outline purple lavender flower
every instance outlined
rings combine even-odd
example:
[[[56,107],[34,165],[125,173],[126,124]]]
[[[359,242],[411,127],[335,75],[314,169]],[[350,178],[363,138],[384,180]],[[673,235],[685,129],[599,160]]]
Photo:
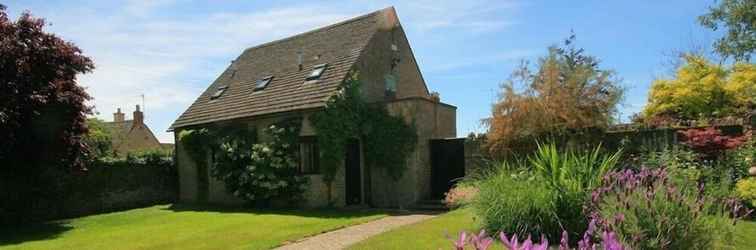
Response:
[[[454,245],[455,249],[460,250],[464,250],[464,247],[467,243],[467,236],[466,232],[462,231],[463,232],[460,232],[458,239],[452,241]]]
[[[560,241],[559,250],[570,250],[569,243],[568,235],[567,231],[563,231],[562,234],[561,240]]]
[[[604,231],[602,234],[602,241],[604,249],[605,250],[625,250],[625,248],[619,241],[616,237],[616,235],[612,232],[608,232]]]
[[[479,233],[478,235],[472,235],[471,242],[475,249],[478,250],[487,250],[493,242],[494,240],[486,235],[485,229],[482,229]]]

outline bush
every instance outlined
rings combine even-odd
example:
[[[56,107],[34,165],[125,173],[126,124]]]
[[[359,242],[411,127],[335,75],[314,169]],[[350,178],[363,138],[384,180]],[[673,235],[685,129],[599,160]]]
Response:
[[[702,129],[689,129],[681,132],[684,138],[683,143],[699,154],[705,159],[710,160],[719,160],[726,150],[735,149],[747,141],[747,136],[733,136],[723,135],[721,131],[713,127],[710,127]]]
[[[673,147],[655,152],[647,152],[628,164],[636,164],[642,168],[648,168],[652,169],[663,168],[669,173],[669,177],[678,184],[687,183],[705,183],[704,193],[710,197],[722,200],[732,197],[735,180],[739,179],[745,174],[746,170],[741,170],[743,158],[737,157],[726,157],[720,160],[714,161],[704,160],[695,152],[686,148],[680,147]]]
[[[522,237],[544,235],[550,238],[559,238],[564,230],[570,232],[569,238],[578,239],[587,228],[588,220],[583,211],[583,207],[587,201],[591,190],[601,184],[604,173],[615,168],[620,157],[620,153],[602,154],[600,146],[588,151],[559,151],[554,144],[540,145],[538,151],[529,160],[502,164],[498,172],[479,182],[480,193],[474,203],[487,231],[503,231],[507,233],[516,233]]]
[[[604,180],[604,185],[596,189],[591,196],[591,203],[586,210],[601,229],[616,232],[620,240],[629,245],[634,249],[709,249],[723,247],[716,244],[725,244],[731,239],[734,226],[723,206],[716,206],[718,201],[704,194],[702,186],[696,187],[695,183],[687,182],[675,183],[664,168],[652,170],[646,169],[638,171],[627,170],[608,173]]]
[[[576,152],[568,150],[559,152],[554,144],[548,145],[539,145],[536,155],[529,160],[536,174],[542,178],[547,186],[554,190],[556,196],[555,205],[560,224],[563,229],[575,234],[573,238],[579,237],[582,232],[586,230],[587,220],[583,212],[583,207],[591,190],[600,185],[602,178],[606,172],[615,168],[620,157],[620,151],[613,154],[601,154],[601,146],[595,147],[592,151]]]
[[[654,168],[663,167],[677,169],[701,169],[705,167],[700,160],[698,154],[688,149],[682,147],[674,146],[662,149],[658,151],[649,151],[641,153],[638,157],[629,163],[628,168],[633,168],[638,166],[641,168]]]
[[[559,238],[562,231],[559,225],[555,203],[555,192],[543,183],[542,179],[526,174],[518,174],[503,170],[480,182],[479,193],[473,204],[477,214],[480,218],[484,229],[490,232],[502,231],[508,233],[515,233],[521,237],[545,235],[549,238]]]
[[[734,180],[738,180],[745,177],[749,176],[748,172],[749,168],[756,165],[756,140],[751,136],[752,139],[748,141],[739,147],[726,153],[726,158],[725,163],[732,172]]]
[[[264,129],[270,140],[265,142],[254,142],[253,130],[240,130],[226,136],[220,141],[220,145],[216,152],[211,171],[212,176],[223,181],[228,192],[237,197],[257,205],[268,206],[271,201],[281,200],[287,202],[297,202],[302,196],[303,186],[308,179],[298,174],[296,154],[301,121],[296,118],[279,122]]]
[[[756,208],[756,178],[752,177],[748,178],[742,179],[736,183],[736,192],[738,197],[745,203],[752,208]]]
[[[457,185],[445,194],[444,204],[445,203],[447,207],[452,208],[457,208],[462,207],[468,205],[477,197],[478,193],[478,188],[470,185]]]

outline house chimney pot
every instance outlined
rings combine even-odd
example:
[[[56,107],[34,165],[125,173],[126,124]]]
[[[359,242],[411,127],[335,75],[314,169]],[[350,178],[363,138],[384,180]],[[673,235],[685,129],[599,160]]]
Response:
[[[435,102],[440,102],[440,94],[437,92],[432,92],[431,95],[431,100]]]
[[[138,105],[136,105],[136,109],[133,113],[133,120],[134,124],[143,124],[144,120],[144,116],[142,112],[141,110],[140,112],[140,106]]]
[[[119,108],[117,108],[117,111],[118,112],[114,113],[114,122],[123,122],[125,119],[125,114],[121,112],[121,109]]]

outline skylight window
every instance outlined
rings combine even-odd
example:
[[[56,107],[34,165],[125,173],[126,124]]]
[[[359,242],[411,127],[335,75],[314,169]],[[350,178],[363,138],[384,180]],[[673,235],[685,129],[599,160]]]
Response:
[[[273,78],[273,76],[268,76],[261,79],[258,79],[256,82],[254,91],[258,91],[263,89],[270,83]]]
[[[216,89],[216,90],[210,98],[212,101],[212,99],[216,99],[218,98],[225,92],[228,87],[226,86],[221,86]]]
[[[325,70],[327,66],[327,64],[321,64],[313,66],[313,69],[309,75],[308,74],[307,80],[314,80],[319,79]]]

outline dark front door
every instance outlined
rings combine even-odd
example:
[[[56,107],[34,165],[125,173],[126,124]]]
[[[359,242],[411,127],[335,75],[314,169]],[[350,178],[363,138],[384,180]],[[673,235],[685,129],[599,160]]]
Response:
[[[447,139],[431,140],[431,195],[433,199],[443,199],[445,193],[449,191],[456,182],[465,175],[464,150],[464,138],[458,139]]]
[[[362,198],[361,193],[361,189],[360,154],[360,145],[358,140],[350,140],[346,147],[345,165],[346,199],[346,205],[352,205],[361,204]]]

